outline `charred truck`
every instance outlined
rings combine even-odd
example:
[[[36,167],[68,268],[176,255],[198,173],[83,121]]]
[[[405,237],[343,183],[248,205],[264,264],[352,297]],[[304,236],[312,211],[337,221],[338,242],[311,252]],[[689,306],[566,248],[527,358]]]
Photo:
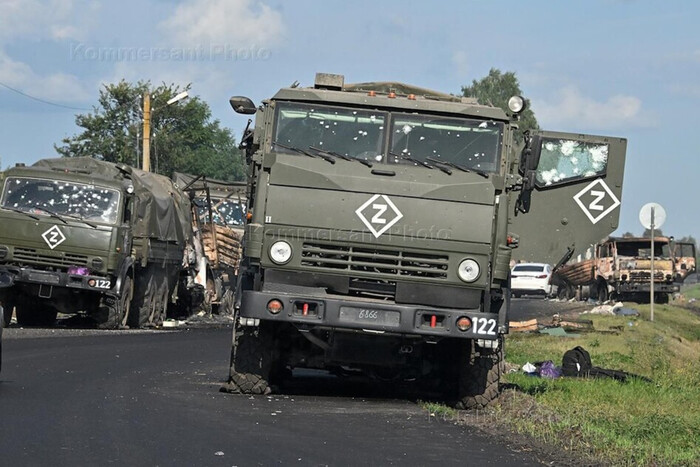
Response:
[[[196,281],[205,288],[204,306],[208,311],[231,313],[239,263],[242,252],[241,244],[243,235],[245,208],[245,198],[246,186],[245,182],[228,182],[210,179],[206,177],[174,172],[172,179],[189,195],[192,202],[193,226],[195,235],[200,241],[194,244],[202,246],[202,257],[206,259],[206,263],[199,266]]]
[[[242,141],[249,168],[248,209],[239,279],[229,382],[225,389],[235,393],[267,393],[295,368],[318,368],[341,374],[357,370],[384,380],[421,382],[441,392],[458,407],[481,407],[496,398],[503,365],[504,335],[508,333],[509,265],[514,247],[525,242],[512,218],[525,219],[538,204],[547,217],[554,217],[554,229],[543,219],[520,223],[524,233],[534,229],[533,254],[561,257],[567,250],[567,241],[577,236],[602,238],[618,218],[617,202],[598,213],[599,189],[619,200],[625,151],[625,139],[542,132],[527,134],[524,145],[515,143],[518,115],[526,106],[519,95],[509,101],[510,113],[471,100],[398,83],[369,83],[346,85],[341,75],[317,74],[314,88],[286,87],[258,106],[243,96],[229,100],[236,113],[256,114],[254,129],[246,129]],[[599,222],[590,222],[578,202],[592,209]],[[544,240],[559,236],[559,242]]]
[[[13,308],[19,325],[47,325],[54,322],[58,313],[84,313],[104,328],[156,326],[165,318],[169,303],[177,297],[178,289],[186,291],[188,276],[193,273],[192,230],[188,198],[167,177],[86,157],[41,160],[30,166],[19,165],[4,172],[0,181],[0,274],[8,273],[13,279],[13,287],[0,289],[0,298],[6,311],[5,322]]]
[[[596,245],[554,271],[552,282],[558,286],[558,297],[570,299],[575,297],[581,299],[594,298],[603,303],[609,299],[618,300],[629,300],[644,303],[650,302],[651,270],[651,238],[611,237]],[[667,303],[671,294],[680,291],[680,286],[688,275],[695,271],[695,245],[691,243],[674,242],[671,237],[654,237],[654,301],[658,303]]]

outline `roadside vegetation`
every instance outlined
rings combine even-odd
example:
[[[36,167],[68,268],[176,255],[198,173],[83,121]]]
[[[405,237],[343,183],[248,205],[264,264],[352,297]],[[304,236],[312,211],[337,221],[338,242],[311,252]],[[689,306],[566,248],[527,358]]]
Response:
[[[676,305],[654,305],[654,323],[649,321],[650,306],[629,304],[642,314],[638,317],[583,315],[594,322],[595,331],[580,334],[579,338],[557,337],[535,333],[518,333],[507,336],[506,359],[512,372],[506,375],[509,388],[494,408],[473,418],[482,426],[499,426],[525,435],[536,444],[543,444],[558,454],[569,454],[586,462],[620,465],[700,465],[700,318],[700,314]],[[594,366],[625,371],[652,379],[651,383],[633,377],[624,383],[609,379],[560,378],[550,379],[528,376],[520,370],[524,364],[550,360],[560,367],[565,351],[579,345],[589,351]],[[449,415],[434,404],[426,404],[426,409],[436,416],[449,419]],[[700,296],[700,285],[688,290],[686,297]],[[452,419],[460,419],[462,415],[453,410]]]

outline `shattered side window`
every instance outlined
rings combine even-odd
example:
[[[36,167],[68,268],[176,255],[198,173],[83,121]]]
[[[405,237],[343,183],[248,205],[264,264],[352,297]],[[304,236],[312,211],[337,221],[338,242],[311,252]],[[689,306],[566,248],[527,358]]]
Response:
[[[119,191],[102,187],[59,180],[11,177],[6,179],[2,196],[1,206],[7,208],[34,214],[47,215],[54,214],[112,224],[117,222],[120,195]]]
[[[541,145],[540,159],[536,174],[536,182],[538,187],[542,187],[565,183],[576,180],[600,176],[606,173],[608,160],[609,148],[608,144],[594,143],[568,139],[543,139]]]

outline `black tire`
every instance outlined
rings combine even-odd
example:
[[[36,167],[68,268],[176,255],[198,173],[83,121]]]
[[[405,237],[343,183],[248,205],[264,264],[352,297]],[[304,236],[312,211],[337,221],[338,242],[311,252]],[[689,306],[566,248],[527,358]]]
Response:
[[[133,298],[133,281],[131,277],[127,275],[123,280],[120,297],[116,299],[103,295],[100,300],[97,316],[97,327],[103,329],[116,329],[128,327],[132,298]]]
[[[601,280],[597,285],[597,297],[599,302],[601,303],[605,303],[609,298],[607,283],[606,282]]]
[[[135,289],[128,322],[131,328],[140,328],[149,324],[149,320],[153,317],[157,299],[157,283],[156,278],[153,273],[146,272],[139,282]]]
[[[654,298],[655,303],[660,304],[668,304],[669,302],[669,294],[667,293],[655,293]]]
[[[234,326],[234,341],[232,347],[230,371],[228,384],[223,390],[233,393],[242,394],[267,394],[271,393],[270,382],[270,377],[273,366],[273,334],[269,323],[261,322],[259,327],[241,326],[237,321]]]
[[[15,305],[11,300],[4,300],[3,307],[3,323],[5,328],[9,327],[11,323],[12,316]]]
[[[483,408],[493,403],[498,397],[500,393],[500,376],[504,374],[503,345],[503,339],[501,339],[497,350],[477,348],[473,340],[465,341],[460,351],[458,385],[458,397],[455,408],[469,410]]]
[[[23,326],[29,326],[50,327],[54,325],[57,317],[58,311],[52,307],[44,305],[36,299],[27,298],[16,301],[15,308],[15,313],[18,325]]]
[[[162,278],[157,295],[156,304],[154,308],[154,316],[149,321],[151,325],[162,326],[163,322],[167,317],[167,312],[170,299],[170,288],[167,276]]]

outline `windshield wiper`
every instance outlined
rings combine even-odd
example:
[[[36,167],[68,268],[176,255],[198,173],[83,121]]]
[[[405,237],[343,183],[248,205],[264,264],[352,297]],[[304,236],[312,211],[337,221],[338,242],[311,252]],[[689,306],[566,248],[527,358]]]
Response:
[[[319,155],[324,154],[339,158],[348,161],[356,161],[368,167],[372,167],[373,166],[370,162],[363,159],[360,159],[341,154],[336,152],[322,149],[313,146],[309,146],[309,150],[310,149],[318,153]]]
[[[445,161],[432,158],[430,157],[425,158],[434,163],[446,165],[468,173],[473,172],[485,178],[489,178],[489,174],[485,172],[475,169],[471,169],[455,163],[449,161]]]
[[[88,221],[81,217],[76,215],[68,214],[64,214],[64,216],[84,223],[94,229],[97,229],[98,227],[97,225],[89,221]]]
[[[313,158],[319,157],[323,159],[332,164],[336,163],[335,159],[332,157],[324,154],[320,154],[316,155],[308,151],[295,147],[286,145],[275,141],[273,145],[281,147]]]
[[[45,212],[54,218],[58,219],[65,224],[69,224],[64,218],[64,216],[75,220],[84,223],[94,229],[98,229],[96,225],[77,216],[68,214],[59,215],[59,214],[55,212],[44,207],[35,206],[34,208]]]
[[[28,212],[22,210],[18,208],[6,206],[2,206],[3,209],[6,209],[14,212],[23,214],[35,220],[40,220],[40,218]]]
[[[59,220],[64,224],[68,224],[69,223],[58,214],[44,207],[36,206],[32,208],[37,209],[46,212],[50,217],[55,218]]]
[[[432,165],[426,162],[412,157],[405,154],[398,154],[390,151],[389,154],[390,155],[400,159],[409,161],[427,168],[432,169],[437,168],[446,174],[450,175],[453,173],[448,169],[438,165]]]

